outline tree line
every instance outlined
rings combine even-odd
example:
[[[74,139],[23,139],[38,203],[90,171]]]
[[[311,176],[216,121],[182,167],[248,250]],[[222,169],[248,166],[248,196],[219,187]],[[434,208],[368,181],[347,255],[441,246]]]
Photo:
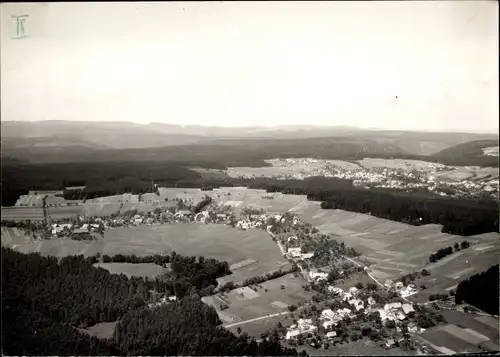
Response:
[[[438,251],[434,253],[429,256],[429,262],[434,263],[449,255],[453,254],[453,252],[457,252],[461,249],[465,249],[469,247],[470,245],[469,241],[463,240],[460,245],[457,243],[455,243],[454,247],[450,246],[443,248],[439,249]]]
[[[260,344],[247,336],[238,337],[219,327],[221,323],[215,310],[202,302],[196,293],[152,310],[147,309],[146,305],[152,298],[152,291],[169,294],[172,282],[165,282],[160,279],[150,280],[137,277],[128,278],[122,274],[111,274],[107,270],[92,266],[98,261],[98,257],[69,256],[59,260],[54,257],[43,257],[37,253],[24,254],[2,247],[2,331],[3,352],[9,355],[176,355],[184,354],[195,355],[297,355],[295,350],[282,348],[278,341],[265,341]],[[86,328],[100,322],[111,322],[119,320],[112,340],[99,340],[81,332],[77,329]],[[175,255],[170,258],[174,269],[180,274],[198,271],[191,258]],[[179,268],[186,261],[190,262],[191,268]]]
[[[458,304],[465,302],[478,308],[490,314],[499,315],[499,270],[500,264],[493,265],[487,271],[474,275],[458,284],[455,296],[455,302]]]

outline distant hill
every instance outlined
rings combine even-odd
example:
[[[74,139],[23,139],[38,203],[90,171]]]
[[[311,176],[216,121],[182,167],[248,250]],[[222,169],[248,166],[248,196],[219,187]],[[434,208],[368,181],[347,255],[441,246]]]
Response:
[[[444,149],[471,141],[498,140],[498,136],[493,134],[449,133],[421,132],[381,130],[369,130],[346,126],[322,126],[296,125],[269,127],[245,127],[185,126],[161,123],[139,124],[128,122],[93,122],[49,121],[27,122],[1,121],[2,154],[14,159],[30,162],[67,162],[115,160],[123,161],[150,160],[156,161],[165,160],[186,161],[225,158],[226,162],[254,162],[258,159],[281,156],[309,156],[321,158],[350,158],[389,155],[421,156],[442,153]],[[451,158],[445,154],[443,158]]]
[[[463,156],[468,157],[483,156],[483,148],[491,147],[500,145],[498,139],[495,140],[483,140],[471,141],[456,145],[453,146],[440,151],[433,155],[439,157],[454,157]]]
[[[444,149],[433,155],[434,158],[445,159],[452,161],[461,161],[468,160],[471,165],[489,162],[491,162],[493,166],[498,166],[498,157],[492,156],[485,156],[482,149],[484,148],[498,146],[499,144],[498,138],[495,140],[483,140],[471,141],[460,144]]]

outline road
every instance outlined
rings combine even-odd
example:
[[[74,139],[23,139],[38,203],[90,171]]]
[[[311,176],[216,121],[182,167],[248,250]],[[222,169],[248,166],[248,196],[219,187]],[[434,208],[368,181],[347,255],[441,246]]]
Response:
[[[381,283],[375,278],[367,271],[367,267],[361,264],[346,256],[342,255],[342,257],[350,261],[356,265],[360,267],[363,267],[367,273],[368,276],[375,282],[380,286],[385,289],[385,286]]]
[[[284,311],[286,312],[277,313],[264,316],[256,318],[238,322],[230,324],[224,325],[223,326],[223,327],[228,328],[253,322],[261,320],[268,318],[275,317],[277,316],[290,314],[293,312],[288,311]]]

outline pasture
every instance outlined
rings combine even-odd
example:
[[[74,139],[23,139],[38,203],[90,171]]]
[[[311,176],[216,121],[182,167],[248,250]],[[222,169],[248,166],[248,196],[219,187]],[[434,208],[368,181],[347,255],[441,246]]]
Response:
[[[484,316],[466,313],[454,310],[442,310],[441,312],[448,324],[432,328],[427,331],[420,336],[423,340],[429,343],[438,351],[451,353],[480,352],[481,350],[479,346],[487,350],[494,351],[499,351],[499,319],[491,316]]]
[[[123,274],[130,278],[130,277],[134,276],[143,277],[148,277],[149,279],[153,279],[158,276],[168,273],[170,270],[167,268],[157,265],[153,263],[140,263],[136,264],[132,263],[119,263],[113,262],[111,263],[97,263],[93,265],[96,267],[100,267],[107,270],[113,274]]]
[[[265,316],[287,312],[287,306],[310,300],[314,294],[313,292],[307,292],[301,287],[307,282],[299,275],[296,277],[292,274],[287,274],[281,277],[257,284],[255,288],[251,286],[235,289],[225,294],[220,293],[214,296],[204,297],[202,300],[216,309],[220,318],[225,325],[230,325],[235,324],[235,328],[240,327],[244,332],[247,323],[237,324],[239,322],[255,319]],[[257,332],[262,333],[270,326],[274,327],[278,321],[286,319],[286,314],[272,319],[260,319],[250,324],[252,332]],[[225,310],[221,310],[221,302],[229,307]],[[282,285],[285,289],[280,289]]]
[[[485,271],[493,265],[498,264],[498,258],[500,255],[500,242],[497,237],[491,235],[485,235],[475,236],[472,238],[484,242],[460,251],[444,258],[435,263],[428,263],[425,267],[431,274],[426,277],[421,277],[416,280],[417,286],[421,284],[427,285],[428,289],[422,291],[418,294],[411,297],[410,299],[417,302],[423,302],[427,301],[430,294],[441,293],[452,290],[459,282],[475,274]],[[471,237],[467,237],[467,240],[472,241]]]

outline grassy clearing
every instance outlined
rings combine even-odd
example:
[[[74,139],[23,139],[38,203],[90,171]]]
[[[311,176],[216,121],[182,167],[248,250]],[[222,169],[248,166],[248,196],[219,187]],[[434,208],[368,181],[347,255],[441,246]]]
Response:
[[[157,265],[153,263],[140,263],[136,264],[130,263],[97,263],[93,266],[104,268],[113,274],[123,274],[129,277],[136,276],[143,277],[147,277],[151,279],[169,272],[169,269]]]
[[[114,333],[115,327],[118,322],[106,322],[102,323],[99,323],[87,329],[78,329],[79,331],[98,338],[103,339],[108,339],[112,338]]]

